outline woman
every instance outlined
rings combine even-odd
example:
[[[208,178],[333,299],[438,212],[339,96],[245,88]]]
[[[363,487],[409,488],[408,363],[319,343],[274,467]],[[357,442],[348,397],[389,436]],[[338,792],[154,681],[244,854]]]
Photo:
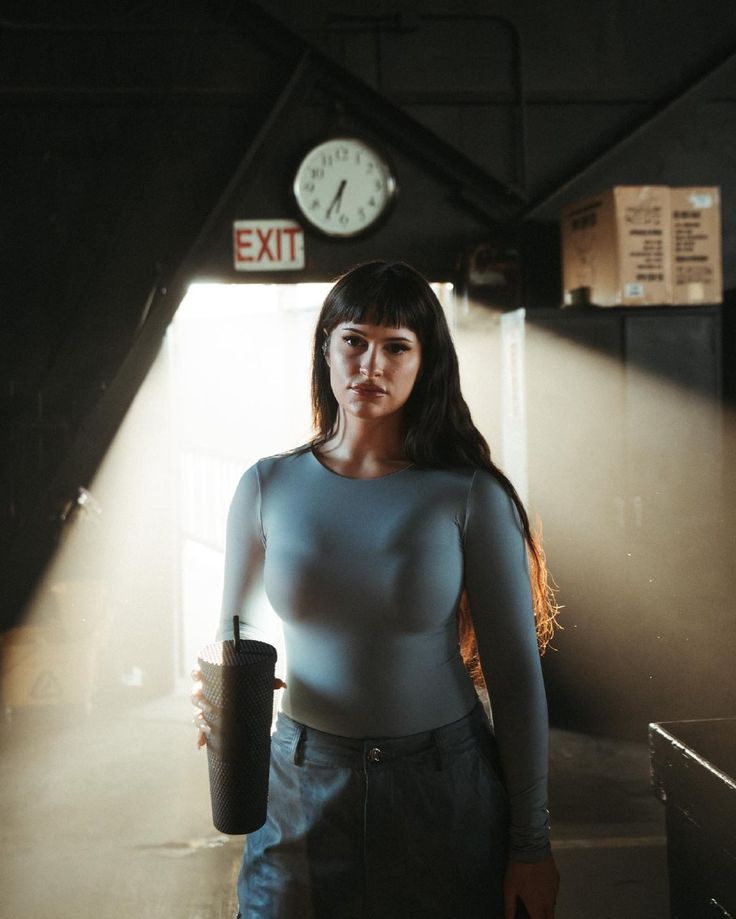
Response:
[[[549,847],[547,800],[547,711],[539,655],[553,629],[555,608],[546,584],[544,563],[515,490],[490,460],[487,444],[474,426],[460,391],[457,358],[442,310],[427,281],[404,263],[370,262],[340,277],[326,299],[315,330],[312,391],[316,437],[305,448],[262,460],[243,474],[229,513],[221,638],[231,637],[233,614],[240,614],[244,637],[263,637],[248,625],[249,605],[261,583],[283,623],[288,675],[272,749],[268,820],[263,828],[248,837],[238,888],[242,919],[406,919],[410,917],[513,919],[524,906],[531,919],[553,918],[558,875]],[[493,716],[492,729],[475,693],[471,672],[488,686]],[[200,741],[209,730],[199,713]]]

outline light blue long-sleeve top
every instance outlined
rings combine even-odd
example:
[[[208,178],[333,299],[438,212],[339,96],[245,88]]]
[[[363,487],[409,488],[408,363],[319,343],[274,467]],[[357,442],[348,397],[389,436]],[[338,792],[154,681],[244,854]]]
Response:
[[[475,689],[460,656],[456,612],[463,588],[468,593],[510,805],[511,859],[535,862],[549,855],[547,798],[548,714],[537,643],[524,539],[516,508],[496,478],[484,469],[434,469],[412,466],[380,478],[354,480],[326,468],[310,450],[261,459],[240,480],[229,511],[220,638],[232,637],[232,616],[240,614],[243,637],[263,638],[248,616],[260,587],[282,621],[288,669],[282,707],[291,718],[322,731],[352,737],[402,736],[429,730],[464,717],[476,703]]]

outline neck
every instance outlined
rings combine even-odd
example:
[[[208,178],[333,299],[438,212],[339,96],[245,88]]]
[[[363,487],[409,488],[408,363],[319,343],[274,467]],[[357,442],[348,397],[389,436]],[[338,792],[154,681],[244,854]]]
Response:
[[[373,422],[348,416],[341,412],[335,434],[318,449],[319,456],[332,468],[341,474],[357,477],[371,477],[395,471],[407,465],[403,442],[403,430],[400,414]]]

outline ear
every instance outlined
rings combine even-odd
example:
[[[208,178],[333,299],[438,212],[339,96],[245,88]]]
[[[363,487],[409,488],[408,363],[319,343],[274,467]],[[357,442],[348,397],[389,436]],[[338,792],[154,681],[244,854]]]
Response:
[[[324,330],[324,338],[322,346],[322,352],[326,363],[328,367],[330,366],[329,355],[328,357],[329,343],[329,337],[328,333]]]

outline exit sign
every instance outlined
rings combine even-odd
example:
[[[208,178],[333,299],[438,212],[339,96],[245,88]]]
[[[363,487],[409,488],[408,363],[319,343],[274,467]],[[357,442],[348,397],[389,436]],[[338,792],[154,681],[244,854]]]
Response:
[[[265,271],[298,270],[304,268],[304,236],[302,228],[295,221],[272,219],[270,220],[247,220],[235,221],[233,225],[233,244],[234,268],[239,271]]]

